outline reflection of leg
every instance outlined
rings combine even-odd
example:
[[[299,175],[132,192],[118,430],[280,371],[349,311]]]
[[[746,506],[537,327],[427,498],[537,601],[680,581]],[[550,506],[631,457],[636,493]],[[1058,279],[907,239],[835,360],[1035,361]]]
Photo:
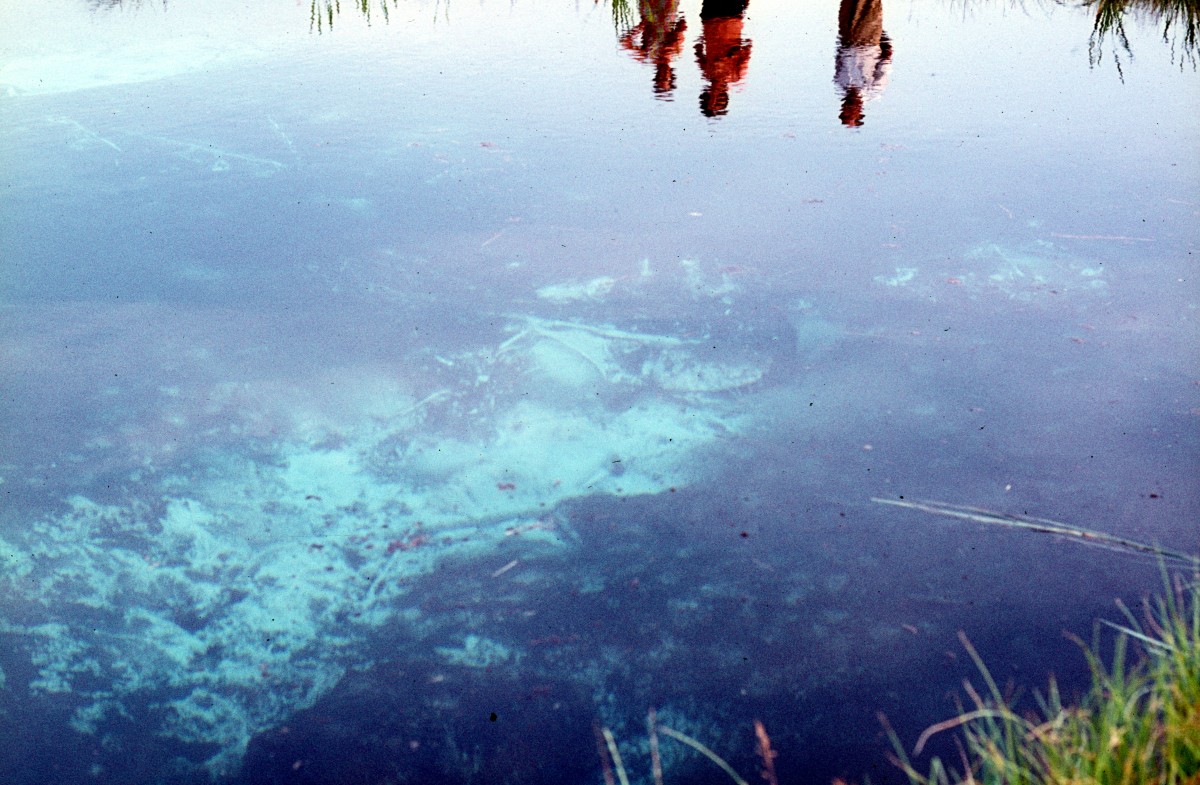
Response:
[[[842,0],[839,11],[839,41],[842,46],[874,46],[879,44],[882,33],[883,15],[882,0]]]
[[[664,95],[671,93],[676,86],[676,76],[670,64],[669,60],[657,64],[654,82],[654,93]]]

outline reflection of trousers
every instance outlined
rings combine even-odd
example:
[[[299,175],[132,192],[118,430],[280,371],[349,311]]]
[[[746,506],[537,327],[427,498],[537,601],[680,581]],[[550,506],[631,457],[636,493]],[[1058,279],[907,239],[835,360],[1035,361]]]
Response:
[[[874,98],[881,92],[887,81],[888,62],[879,46],[855,46],[838,48],[835,82],[844,89],[858,89],[864,92],[864,98]]]
[[[701,20],[725,17],[742,17],[747,9],[749,0],[704,0],[700,15]]]
[[[882,0],[842,0],[839,11],[839,34],[840,44],[845,47],[856,46],[879,46],[883,33],[883,17]]]

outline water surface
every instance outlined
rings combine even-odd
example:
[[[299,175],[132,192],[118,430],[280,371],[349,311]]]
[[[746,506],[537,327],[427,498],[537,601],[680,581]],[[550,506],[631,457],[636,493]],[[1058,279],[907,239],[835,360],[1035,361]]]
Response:
[[[1160,581],[1152,561],[875,504],[871,497],[932,499],[1054,519],[1195,553],[1200,505],[1195,264],[1200,167],[1195,49],[1148,13],[1124,18],[1127,48],[1081,8],[980,3],[641,3],[404,3],[327,13],[327,6],[62,2],[2,10],[10,36],[0,68],[3,178],[3,607],[0,616],[0,769],[6,782],[603,782],[594,728],[610,728],[635,781],[650,782],[645,716],[697,737],[755,778],[754,719],[771,731],[781,782],[897,781],[876,714],[883,711],[906,740],[950,714],[969,666],[955,634],[966,631],[1000,679],[1033,688],[1054,672],[1070,692],[1085,685],[1085,662],[1062,630],[1086,636],[1118,597],[1132,603]],[[726,776],[687,747],[662,741],[668,782],[719,782]]]

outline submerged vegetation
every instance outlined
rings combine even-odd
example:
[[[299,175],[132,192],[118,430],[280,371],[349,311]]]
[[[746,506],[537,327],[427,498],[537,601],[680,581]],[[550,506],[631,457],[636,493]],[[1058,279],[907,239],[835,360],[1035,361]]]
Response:
[[[959,637],[981,675],[986,689],[982,694],[969,683],[964,684],[971,703],[956,717],[925,730],[912,751],[918,755],[932,736],[957,728],[960,768],[933,759],[926,774],[917,769],[894,732],[889,729],[896,761],[914,785],[1190,785],[1200,782],[1200,584],[1194,575],[1167,580],[1163,595],[1147,603],[1142,623],[1122,605],[1129,626],[1108,624],[1119,631],[1108,667],[1103,663],[1098,634],[1090,647],[1081,644],[1092,673],[1093,685],[1077,706],[1066,706],[1053,679],[1045,694],[1036,694],[1037,710],[1020,713],[1014,706],[1015,700],[1003,693],[965,634]],[[1141,648],[1141,657],[1130,663],[1130,648]]]
[[[651,765],[651,773],[653,785],[664,785],[664,769],[659,740],[660,734],[673,739],[696,751],[725,773],[735,785],[749,785],[748,781],[737,773],[731,765],[707,746],[695,738],[658,722],[655,710],[651,707],[647,716],[648,747]],[[595,729],[597,741],[597,748],[602,765],[605,785],[629,785],[630,781],[628,772],[615,737],[609,728],[597,725]],[[762,722],[755,720],[756,751],[761,761],[760,775],[767,785],[779,785],[774,763],[777,753],[773,750],[770,739]]]

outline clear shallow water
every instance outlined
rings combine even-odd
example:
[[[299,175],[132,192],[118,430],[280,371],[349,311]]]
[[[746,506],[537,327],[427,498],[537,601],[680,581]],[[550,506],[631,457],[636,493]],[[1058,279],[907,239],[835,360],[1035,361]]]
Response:
[[[3,105],[4,482],[3,769],[6,781],[601,782],[592,724],[613,728],[636,775],[646,778],[644,711],[712,745],[753,778],[752,719],[766,723],[786,782],[892,777],[875,713],[884,710],[906,739],[953,711],[952,696],[969,670],[954,634],[965,629],[1000,677],[1034,687],[1051,671],[1078,686],[1084,663],[1062,629],[1086,635],[1094,619],[1157,585],[1155,565],[1020,533],[980,528],[871,504],[870,496],[925,497],[1053,518],[1192,551],[1197,550],[1196,79],[1150,23],[1127,20],[1135,61],[1088,63],[1091,21],[1083,11],[952,4],[885,6],[890,54],[838,51],[838,6],[751,3],[740,26],[683,3],[670,76],[614,30],[609,8],[567,4],[402,5],[369,26],[350,9],[317,34],[303,6],[5,8],[5,28],[29,31],[8,46]],[[707,762],[674,747],[669,782],[717,782]],[[860,115],[845,108],[853,68],[870,74]],[[727,103],[710,98],[722,77],[730,83]]]

